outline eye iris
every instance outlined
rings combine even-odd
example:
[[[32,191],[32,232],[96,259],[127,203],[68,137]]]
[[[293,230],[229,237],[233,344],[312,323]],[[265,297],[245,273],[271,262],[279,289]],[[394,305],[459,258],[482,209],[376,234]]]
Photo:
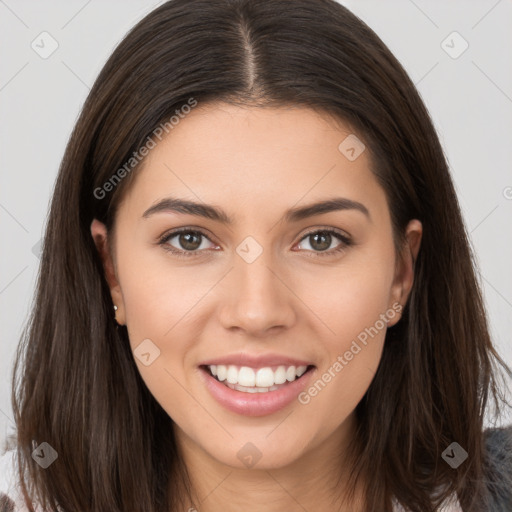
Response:
[[[184,249],[191,250],[197,249],[200,245],[201,240],[200,239],[201,235],[196,233],[190,232],[180,234],[179,239],[180,244]],[[195,237],[195,243],[190,241]]]
[[[314,243],[311,243],[311,246],[321,251],[328,249],[331,243],[331,238],[333,237],[329,234],[324,232],[319,232],[312,235],[310,235],[310,240],[314,240]],[[321,238],[325,241],[322,243],[320,243],[320,248],[319,246],[315,247],[315,245],[319,238]]]

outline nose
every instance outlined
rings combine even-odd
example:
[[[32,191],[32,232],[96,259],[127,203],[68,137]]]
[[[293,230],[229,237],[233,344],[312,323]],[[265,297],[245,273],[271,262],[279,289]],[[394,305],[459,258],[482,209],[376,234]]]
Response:
[[[290,328],[296,320],[296,314],[294,309],[293,302],[296,298],[286,272],[280,271],[267,255],[271,251],[265,251],[253,262],[249,263],[236,256],[234,267],[229,276],[226,291],[226,298],[220,313],[220,320],[223,327],[231,331],[236,330],[242,331],[246,334],[255,337],[263,337],[269,334],[274,334],[278,330]]]

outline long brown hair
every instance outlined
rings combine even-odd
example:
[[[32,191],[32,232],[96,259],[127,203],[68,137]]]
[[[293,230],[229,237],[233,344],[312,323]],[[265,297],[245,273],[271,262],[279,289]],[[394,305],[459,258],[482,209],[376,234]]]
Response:
[[[173,434],[173,422],[147,389],[138,372],[124,327],[116,328],[110,294],[89,228],[95,217],[113,230],[117,205],[142,164],[130,160],[164,122],[187,104],[220,101],[260,107],[294,105],[312,108],[348,123],[370,151],[373,173],[386,192],[396,241],[400,241],[410,218],[423,222],[423,242],[415,266],[415,282],[401,321],[388,330],[382,359],[372,384],[357,408],[358,427],[350,482],[365,481],[367,511],[389,509],[392,497],[413,512],[432,512],[443,498],[455,491],[465,511],[477,510],[485,490],[483,482],[483,422],[489,399],[493,397],[497,417],[505,400],[498,380],[502,369],[511,372],[493,348],[468,237],[443,151],[426,108],[402,66],[373,31],[347,9],[331,0],[171,0],[150,13],[129,32],[104,66],[89,95],[67,145],[57,179],[47,224],[33,311],[18,348],[14,370],[12,399],[18,437],[17,458],[23,492],[29,505],[29,493],[43,505],[67,511],[172,511],[184,503],[173,487],[190,487]],[[456,471],[443,461],[440,454],[455,441],[470,455]],[[58,459],[45,470],[34,462],[31,451],[45,441],[58,453]]]

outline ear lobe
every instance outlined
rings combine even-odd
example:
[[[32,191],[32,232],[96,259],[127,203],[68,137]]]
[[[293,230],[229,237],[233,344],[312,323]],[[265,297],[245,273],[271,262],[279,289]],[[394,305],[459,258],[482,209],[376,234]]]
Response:
[[[116,319],[119,324],[122,324],[121,318],[124,318],[124,307],[120,284],[119,283],[116,274],[114,262],[108,246],[108,234],[106,226],[101,222],[96,219],[95,218],[91,224],[91,234],[103,265],[104,275],[108,284],[111,293],[113,304],[117,306]]]
[[[389,308],[398,303],[404,307],[409,297],[414,281],[414,269],[421,243],[422,235],[422,223],[416,219],[412,219],[406,227],[406,240],[404,246],[397,262],[395,276],[391,291]],[[399,316],[395,321],[388,322],[388,326],[391,326],[398,322]]]

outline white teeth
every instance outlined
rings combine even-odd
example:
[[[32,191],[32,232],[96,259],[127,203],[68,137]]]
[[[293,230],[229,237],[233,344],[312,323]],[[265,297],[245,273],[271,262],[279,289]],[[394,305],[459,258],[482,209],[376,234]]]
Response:
[[[249,367],[241,367],[238,373],[237,383],[243,386],[248,387],[255,387],[256,378],[255,373],[253,369]]]
[[[279,366],[275,371],[270,367],[264,367],[256,370],[246,366],[239,367],[234,365],[210,365],[209,368],[211,372],[220,382],[227,381],[227,384],[236,385],[246,388],[251,388],[255,389],[247,392],[266,391],[276,385],[284,384],[286,381],[291,382],[305,373],[308,366]]]
[[[264,367],[266,368],[261,368],[257,370],[256,379],[256,386],[261,387],[269,387],[275,384],[275,378],[273,370],[268,367]],[[244,385],[248,385],[240,381],[239,384]]]
[[[284,366],[279,366],[275,372],[274,373],[274,384],[278,385],[286,382],[286,367]]]
[[[223,381],[226,379],[227,370],[226,366],[222,365],[217,365],[216,368],[216,375],[218,380],[222,382]]]
[[[227,369],[227,374],[226,379],[228,383],[234,384],[238,383],[238,377],[239,371],[237,367],[235,366],[230,365]]]

